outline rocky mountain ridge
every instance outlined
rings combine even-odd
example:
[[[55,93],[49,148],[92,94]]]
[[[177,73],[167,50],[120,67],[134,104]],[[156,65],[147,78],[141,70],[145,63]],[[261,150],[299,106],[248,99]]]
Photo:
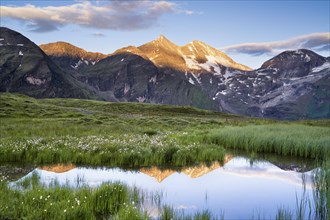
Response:
[[[50,58],[38,48],[40,60],[58,71],[39,70],[39,74],[54,73],[60,71],[63,78],[56,86],[60,89],[63,82],[71,82],[64,88],[71,88],[75,93],[61,92],[52,93],[40,92],[42,88],[51,86],[43,83],[44,78],[35,76],[29,79],[35,84],[29,90],[21,84],[13,84],[16,80],[26,81],[32,72],[27,67],[35,65],[31,59],[26,63],[22,63],[24,72],[14,71],[10,62],[20,63],[20,45],[30,41],[16,32],[1,28],[1,40],[4,32],[11,32],[11,39],[25,39],[14,42],[10,46],[2,40],[0,47],[1,58],[0,67],[0,91],[19,92],[36,97],[67,97],[88,98],[119,102],[140,102],[179,105],[188,105],[212,110],[252,116],[285,119],[330,118],[330,58],[323,57],[309,50],[286,51],[265,62],[259,69],[253,70],[235,62],[225,54],[199,41],[195,41],[181,47],[174,44],[163,36],[153,41],[138,47],[131,46],[120,49],[92,64],[81,61],[86,51],[72,48],[72,51],[77,51],[76,56],[65,54],[63,55],[49,51]],[[84,63],[75,68],[71,63],[80,61]],[[84,96],[78,95],[78,91],[83,91]]]
[[[64,42],[56,42],[54,43],[43,44],[39,46],[49,57],[66,71],[74,74],[83,71],[86,67],[90,65],[94,65],[101,60],[107,57],[107,55],[100,53],[96,52],[88,52],[85,50],[68,43]]]
[[[39,46],[48,56],[61,57],[65,56],[75,58],[79,58],[88,61],[88,60],[97,62],[98,61],[108,56],[106,55],[101,53],[95,52],[88,52],[85,50],[68,43],[59,41],[54,43],[43,44]]]
[[[117,50],[114,54],[125,52],[135,53],[142,56],[148,57],[157,67],[162,68],[169,68],[178,70],[184,72],[192,72],[196,73],[201,72],[208,72],[216,74],[220,74],[221,67],[225,67],[234,69],[238,69],[244,71],[248,71],[252,70],[252,69],[244,65],[236,63],[232,59],[222,52],[202,42],[198,41],[193,41],[188,44],[184,46],[178,46],[170,41],[164,35],[160,35],[157,39],[145,44],[138,47],[134,47],[124,48]]]

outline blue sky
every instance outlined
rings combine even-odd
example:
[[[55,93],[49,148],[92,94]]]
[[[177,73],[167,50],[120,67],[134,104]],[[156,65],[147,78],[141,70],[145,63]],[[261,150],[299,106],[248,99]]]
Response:
[[[330,28],[329,1],[242,1],[153,1],[149,0],[141,1],[96,0],[52,1],[17,1],[1,0],[1,26],[5,26],[20,32],[38,44],[60,41],[65,41],[90,51],[96,51],[108,54],[122,47],[130,45],[138,46],[157,38],[161,33],[173,42],[179,45],[184,45],[193,40],[199,40],[225,52],[236,61],[255,68],[259,67],[263,62],[282,51],[289,49],[309,48],[324,56],[330,56]]]

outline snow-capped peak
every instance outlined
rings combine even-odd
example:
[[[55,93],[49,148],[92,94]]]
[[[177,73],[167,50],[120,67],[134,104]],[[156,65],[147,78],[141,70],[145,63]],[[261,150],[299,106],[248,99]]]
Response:
[[[146,57],[158,67],[166,67],[179,70],[185,72],[185,71],[199,73],[212,73],[217,75],[221,75],[221,68],[227,67],[240,70],[247,71],[252,69],[248,67],[237,63],[232,60],[232,59],[222,52],[200,41],[195,40],[184,46],[179,46],[167,39],[164,35],[160,35],[157,39],[136,48],[136,49],[133,53],[141,56],[142,53]],[[118,52],[123,50],[119,50]]]
[[[187,57],[196,61],[200,67],[210,72],[214,72],[218,74],[220,74],[219,70],[221,65],[225,67],[229,67],[234,69],[238,69],[246,71],[251,70],[251,68],[245,66],[237,63],[235,62],[228,56],[224,53],[200,41],[195,40],[182,47],[181,48],[182,53]]]

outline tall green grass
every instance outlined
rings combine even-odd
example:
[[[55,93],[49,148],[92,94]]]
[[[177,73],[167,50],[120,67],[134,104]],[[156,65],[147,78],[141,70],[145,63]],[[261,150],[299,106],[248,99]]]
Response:
[[[204,135],[203,139],[207,142],[220,145],[226,148],[229,148],[243,150],[250,152],[255,152],[274,153],[287,156],[287,155],[308,158],[316,158],[323,159],[330,156],[330,127],[322,127],[293,124],[271,124],[269,125],[258,125],[236,126],[227,126],[223,128],[211,130],[208,134]]]
[[[59,220],[66,219],[102,219],[135,220],[150,219],[147,210],[142,212],[145,198],[151,196],[151,200],[162,199],[157,194],[147,195],[142,191],[135,187],[130,188],[120,183],[105,183],[96,188],[91,188],[77,183],[78,188],[73,188],[65,185],[61,186],[57,184],[56,180],[49,185],[41,185],[38,174],[33,174],[32,176],[14,184],[10,184],[4,179],[0,179],[0,219],[55,219]],[[168,220],[172,219],[199,220],[210,220],[215,218],[210,211],[206,210],[190,215],[180,211],[175,210],[170,206],[166,205],[162,206],[160,201],[156,202],[161,211],[160,216],[156,219],[161,219]]]
[[[322,220],[329,220],[330,196],[329,190],[330,184],[330,164],[328,160],[321,163],[319,168],[315,171],[313,179],[313,199],[310,199],[306,193],[306,189],[303,178],[303,192],[301,198],[296,197],[296,206],[295,210],[291,210],[283,207],[279,207],[276,217],[277,220],[315,220],[313,219]]]
[[[2,180],[0,184],[0,219],[80,219],[138,219],[148,219],[147,214],[140,211],[139,204],[134,203],[134,193],[127,187],[118,183],[106,183],[97,188],[93,188],[85,187],[74,189],[67,186],[60,186],[55,183],[51,188],[40,184],[38,176],[34,175],[30,178],[26,179],[14,186],[9,185],[6,181]]]
[[[174,219],[183,220],[220,220],[224,219],[224,216],[214,216],[209,210],[205,210],[191,214],[184,214],[186,213],[182,210],[175,210],[173,207],[166,205],[162,208],[162,210],[160,218],[162,220],[176,220]]]

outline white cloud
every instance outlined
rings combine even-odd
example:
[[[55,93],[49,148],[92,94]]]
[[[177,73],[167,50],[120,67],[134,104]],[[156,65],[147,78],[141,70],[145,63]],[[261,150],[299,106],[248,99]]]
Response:
[[[314,33],[306,35],[295,37],[287,40],[270,42],[254,43],[247,43],[229,46],[222,49],[227,53],[240,53],[252,55],[256,56],[265,55],[263,54],[273,55],[284,50],[288,50],[301,49],[301,48],[314,50],[319,51],[328,51],[330,46],[330,31],[325,33]]]
[[[149,28],[157,24],[159,18],[163,15],[169,13],[175,13],[192,14],[195,12],[181,10],[176,3],[167,1],[152,1],[148,0],[140,1],[121,1],[117,0],[107,1],[90,1],[78,0],[74,4],[62,6],[55,6],[39,7],[31,4],[19,7],[13,6],[0,6],[1,13],[1,17],[9,18],[21,21],[25,23],[30,27],[32,31],[39,32],[44,32],[56,30],[65,25],[72,24],[78,25],[83,27],[104,29],[121,30],[136,30]]]

